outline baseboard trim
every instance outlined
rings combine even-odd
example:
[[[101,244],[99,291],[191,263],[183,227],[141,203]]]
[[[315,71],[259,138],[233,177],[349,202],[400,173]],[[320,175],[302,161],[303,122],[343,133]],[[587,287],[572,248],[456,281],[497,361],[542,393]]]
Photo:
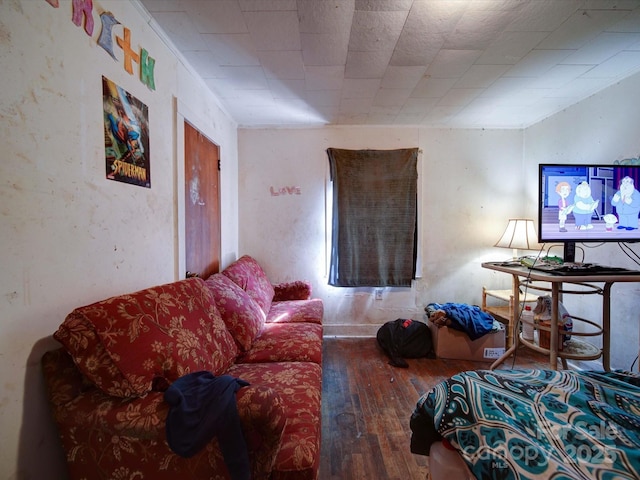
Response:
[[[376,337],[378,331],[382,324],[336,324],[326,325],[323,326],[323,337]]]

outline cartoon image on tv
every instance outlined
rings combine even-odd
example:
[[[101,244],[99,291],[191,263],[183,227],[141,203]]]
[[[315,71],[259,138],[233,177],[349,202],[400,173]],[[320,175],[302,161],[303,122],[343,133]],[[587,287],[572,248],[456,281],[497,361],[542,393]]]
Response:
[[[559,196],[558,204],[559,212],[558,210],[559,228],[559,232],[567,232],[565,225],[568,215],[573,211],[574,205],[569,203],[567,200],[571,192],[571,187],[569,183],[564,181],[558,183],[555,188],[556,192]]]
[[[593,227],[591,220],[592,214],[598,206],[600,200],[594,200],[591,194],[591,187],[585,180],[576,187],[576,193],[574,197],[574,204],[573,213],[575,220],[576,229],[583,230],[592,229]]]
[[[638,216],[640,212],[640,193],[634,186],[634,181],[630,176],[626,176],[620,181],[619,190],[614,195],[611,200],[611,205],[615,207],[619,218],[619,224],[616,229],[634,230],[638,228]]]

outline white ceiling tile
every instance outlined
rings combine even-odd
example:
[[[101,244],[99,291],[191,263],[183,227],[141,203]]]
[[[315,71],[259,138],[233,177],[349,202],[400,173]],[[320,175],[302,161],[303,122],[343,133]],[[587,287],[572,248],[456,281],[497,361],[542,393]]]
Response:
[[[227,79],[234,84],[236,89],[241,90],[268,89],[269,87],[267,79],[261,66],[243,66],[239,67],[235,66],[222,66],[220,69],[222,77],[221,78]]]
[[[340,91],[336,90],[317,90],[315,91],[309,91],[306,93],[306,97],[310,104],[315,107],[337,107],[340,105],[341,97]]]
[[[342,88],[344,76],[344,67],[340,66],[309,66],[305,68],[306,90],[339,90]]]
[[[399,37],[407,15],[407,11],[356,11],[354,15],[351,30],[349,45],[349,52],[376,52],[381,51],[388,52],[390,56]]]
[[[396,10],[407,11],[412,7],[413,0],[356,0],[355,5],[356,10],[394,11]]]
[[[547,0],[538,0],[532,1],[520,2],[518,15],[506,26],[505,31],[526,32],[552,32],[561,26],[582,4],[578,2],[569,1]]]
[[[306,95],[305,80],[301,79],[294,79],[268,78],[267,82],[272,93],[273,98],[278,99],[283,99],[304,98]]]
[[[413,90],[424,75],[426,67],[418,66],[388,66],[381,83],[382,88],[392,89],[396,88]]]
[[[370,112],[371,106],[371,99],[361,98],[347,98],[349,99],[342,98],[340,104],[340,113],[366,114]]]
[[[482,89],[472,89],[456,88],[452,88],[440,99],[437,105],[440,106],[463,106],[469,103],[482,93]]]
[[[446,94],[449,89],[453,87],[457,80],[456,78],[423,78],[419,83],[412,93],[411,97],[424,98],[439,98]]]
[[[534,79],[527,77],[508,77],[504,76],[499,78],[483,91],[481,95],[483,97],[497,97],[503,95],[510,95],[527,87]]]
[[[593,68],[589,65],[556,65],[546,72],[545,75],[534,80],[529,84],[531,88],[558,88],[562,87],[571,81],[577,78]]]
[[[262,51],[258,53],[258,57],[268,79],[269,78],[294,79],[305,79],[305,74],[301,51],[291,51]]]
[[[454,50],[442,49],[427,69],[426,73],[434,78],[452,78],[461,76],[469,69],[482,54],[482,50]]]
[[[183,54],[185,58],[199,73],[203,79],[214,78],[219,78],[223,76],[223,74],[215,56],[208,50],[204,50],[200,51],[184,51]]]
[[[196,26],[198,33],[247,33],[248,30],[244,20],[243,15],[236,0],[218,0],[212,2],[197,0],[183,0],[182,3],[184,9]]]
[[[221,66],[234,66],[259,65],[258,53],[255,49],[250,34],[207,34],[201,35],[206,46]]]
[[[515,15],[513,11],[504,11],[486,8],[486,2],[472,2],[462,17],[457,23],[455,29],[450,32],[447,36],[444,48],[451,49],[482,49],[487,48],[513,19]]]
[[[262,11],[257,12],[244,12],[244,17],[257,50],[299,50],[301,49],[297,15],[295,11],[274,11],[270,12]]]
[[[412,35],[431,34],[447,34],[455,29],[457,24],[464,14],[469,4],[469,0],[449,1],[415,0],[407,18],[405,27],[405,31]]]
[[[582,76],[585,78],[601,78],[620,79],[622,77],[640,69],[640,51],[623,51],[599,65],[591,69]]]
[[[417,114],[426,112],[435,107],[440,98],[420,98],[410,97],[403,106],[401,110],[401,114]]]
[[[349,51],[347,57],[347,63],[345,69],[345,78],[382,78],[386,70],[391,53],[381,52],[357,52]]]
[[[638,2],[634,2],[636,10],[630,12],[620,20],[618,22],[607,28],[608,31],[615,32],[632,33],[630,32],[640,33],[640,10],[637,8]]]
[[[622,33],[604,32],[591,41],[563,60],[563,64],[590,64],[594,65],[605,61],[613,56],[621,50],[624,50],[640,42],[640,33]]]
[[[424,119],[425,113],[402,113],[402,112],[397,115],[395,119],[394,124],[399,125],[416,125],[421,123]]]
[[[238,0],[241,11],[285,11],[289,10],[294,11],[296,10],[296,0]]]
[[[344,82],[342,90],[342,98],[366,98],[373,99],[381,85],[381,79],[350,79],[346,78]]]
[[[531,51],[547,36],[547,32],[504,32],[488,47],[478,59],[476,63],[481,64],[512,65],[516,63]]]
[[[508,70],[509,66],[505,65],[472,65],[459,80],[455,83],[456,88],[485,88],[489,86],[498,78]]]
[[[373,101],[373,106],[384,107],[395,107],[399,111],[400,109],[408,99],[411,93],[411,89],[392,89],[380,88],[378,91]]]
[[[303,58],[305,65],[317,66],[324,65],[345,65],[347,56],[348,34],[344,33],[340,34],[332,33],[301,33],[300,38]]]
[[[444,42],[444,36],[441,34],[432,34],[424,32],[417,35],[413,34],[407,34],[405,29],[396,44],[389,64],[396,66],[426,66],[430,64],[437,55]]]
[[[542,96],[548,98],[565,98],[574,101],[577,99],[581,99],[591,95],[607,86],[607,82],[600,78],[587,78],[581,77],[559,88],[544,90]]]
[[[162,29],[161,39],[199,74],[240,126],[260,125],[383,124],[406,125],[410,124],[466,128],[479,127],[520,128],[545,118],[633,74],[640,72],[640,0],[442,0],[140,0],[151,16],[151,28]]]
[[[169,35],[176,46],[180,51],[199,50],[204,49],[204,43],[202,38],[196,30],[195,26],[189,17],[185,12],[159,12],[153,15],[155,19],[165,32]]]
[[[340,0],[339,2],[310,0],[297,0],[300,33],[310,33],[314,34],[327,33],[338,34],[350,31],[352,20],[354,13],[354,0]]]
[[[585,10],[581,9],[574,14],[556,30],[551,33],[539,44],[537,48],[544,49],[578,49],[591,41],[598,36],[600,32],[615,23],[624,19],[628,12],[623,12],[608,10]]]
[[[576,50],[533,50],[506,72],[503,76],[524,77],[537,77],[542,75],[548,71],[557,64],[563,62],[565,58],[572,54]]]

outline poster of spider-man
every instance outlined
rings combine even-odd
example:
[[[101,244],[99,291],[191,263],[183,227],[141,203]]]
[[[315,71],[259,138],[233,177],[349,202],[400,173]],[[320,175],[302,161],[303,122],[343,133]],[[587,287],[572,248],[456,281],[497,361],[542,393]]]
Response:
[[[148,121],[148,110],[147,106],[129,93],[105,77],[102,77],[105,138],[106,178],[108,179],[151,188],[150,173]]]

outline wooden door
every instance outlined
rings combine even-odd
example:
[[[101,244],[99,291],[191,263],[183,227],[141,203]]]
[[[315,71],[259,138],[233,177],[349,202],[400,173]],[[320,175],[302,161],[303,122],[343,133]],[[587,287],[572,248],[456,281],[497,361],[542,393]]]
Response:
[[[199,276],[206,279],[209,275],[219,272],[220,262],[220,231],[219,162],[219,147],[213,143],[192,126],[185,122],[185,239],[186,267],[185,276]]]

